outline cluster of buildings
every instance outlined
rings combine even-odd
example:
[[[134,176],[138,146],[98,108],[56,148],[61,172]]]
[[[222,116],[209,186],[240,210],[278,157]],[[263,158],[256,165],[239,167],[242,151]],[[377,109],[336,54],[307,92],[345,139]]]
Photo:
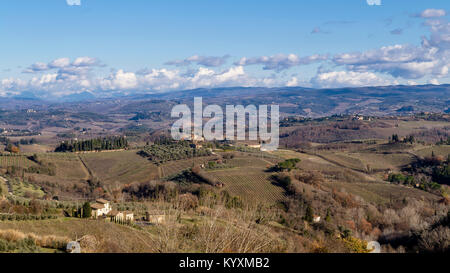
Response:
[[[98,199],[93,203],[91,205],[92,213],[92,217],[97,218],[95,219],[102,218],[108,218],[112,221],[121,221],[130,222],[134,221],[134,216],[133,212],[127,211],[120,211],[112,209],[112,207],[109,201],[104,199]]]
[[[104,199],[97,199],[95,202],[91,203],[92,217],[96,219],[107,219],[113,222],[131,222],[135,221],[135,217],[133,212],[127,211],[120,211],[113,209],[109,201]],[[165,216],[164,212],[160,211],[153,211],[151,212],[146,212],[145,218],[143,220],[149,223],[156,224],[162,224],[165,220]]]

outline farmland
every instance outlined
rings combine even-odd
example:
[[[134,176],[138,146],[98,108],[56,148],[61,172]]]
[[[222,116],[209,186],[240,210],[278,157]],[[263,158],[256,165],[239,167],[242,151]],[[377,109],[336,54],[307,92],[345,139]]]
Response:
[[[85,220],[69,218],[60,218],[55,220],[33,221],[22,221],[4,222],[0,221],[0,229],[4,230],[7,229],[19,230],[25,233],[34,233],[42,236],[47,235],[64,236],[72,239],[79,238],[85,235],[95,236],[98,243],[96,247],[91,251],[100,252],[120,252],[124,253],[135,252],[151,252],[151,247],[144,241],[148,240],[149,234],[128,227],[102,221]]]
[[[166,177],[168,177],[176,174],[184,170],[191,168],[195,165],[204,164],[213,159],[214,157],[208,156],[210,157],[199,157],[188,159],[172,161],[165,163],[160,166],[160,174],[161,178]]]
[[[91,174],[99,179],[106,184],[116,182],[123,184],[133,182],[139,182],[148,181],[159,178],[158,168],[153,163],[137,154],[137,150],[131,150],[129,151],[108,152],[80,154],[80,157]]]
[[[3,184],[2,214],[31,215],[21,220],[0,220],[0,229],[10,229],[29,234],[64,236],[70,238],[92,234],[99,242],[94,252],[214,251],[242,250],[239,246],[211,249],[202,241],[213,223],[216,232],[214,236],[225,240],[235,232],[253,232],[244,235],[259,238],[271,236],[274,248],[254,246],[256,251],[307,252],[321,250],[359,252],[345,247],[344,235],[348,229],[354,238],[377,238],[388,240],[383,234],[399,230],[405,234],[413,229],[422,230],[427,227],[423,222],[432,224],[447,213],[449,188],[445,183],[433,184],[434,170],[440,170],[440,177],[445,182],[445,166],[450,146],[420,141],[411,141],[374,138],[342,141],[301,143],[293,148],[288,141],[286,147],[273,152],[262,152],[238,142],[173,143],[156,142],[161,136],[155,136],[156,141],[149,136],[132,138],[127,136],[133,149],[115,150],[99,152],[60,153],[56,152],[39,153],[4,153],[0,158],[0,167],[3,176],[9,180],[13,194],[8,195]],[[69,217],[86,199],[90,202],[99,198],[110,200],[114,209],[132,211],[136,219],[135,225],[123,226],[112,223]],[[145,224],[146,212],[160,213],[174,218],[160,225]],[[396,131],[395,121],[389,120],[390,130]],[[439,165],[418,165],[423,160]],[[405,179],[398,182],[390,179],[391,175]],[[321,217],[322,223],[314,223],[313,216]],[[205,153],[197,153],[197,147],[204,147]],[[348,122],[341,126],[350,128],[353,123]],[[36,216],[41,216],[43,220],[31,221]],[[302,242],[297,244],[293,238],[301,238]],[[326,141],[328,136],[324,134],[320,141]],[[408,132],[414,132],[415,123]],[[409,124],[401,123],[401,129]],[[335,236],[327,236],[329,231]],[[40,207],[36,201],[43,202]]]
[[[0,158],[0,167],[5,168],[13,166],[24,168],[27,168],[31,166],[35,166],[36,164],[30,160],[28,159],[26,155],[6,155],[8,156],[1,155]]]
[[[227,162],[232,168],[221,170],[211,170],[206,172],[207,176],[215,179],[224,184],[223,190],[228,191],[231,195],[239,196],[245,201],[253,203],[271,203],[273,204],[283,199],[284,195],[282,189],[272,184],[271,180],[269,178],[270,174],[266,172],[267,167],[271,166],[272,164],[262,159],[250,157],[237,157]]]

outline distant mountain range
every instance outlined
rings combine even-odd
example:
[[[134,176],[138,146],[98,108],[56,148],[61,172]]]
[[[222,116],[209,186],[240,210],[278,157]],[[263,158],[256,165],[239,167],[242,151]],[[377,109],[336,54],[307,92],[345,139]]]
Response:
[[[29,94],[8,98],[0,98],[0,109],[20,109],[32,107],[43,107],[62,102],[65,106],[76,107],[85,104],[97,105],[110,104],[112,100],[121,105],[121,109],[126,109],[128,104],[138,101],[141,105],[148,101],[160,100],[178,103],[192,103],[194,97],[203,97],[205,104],[240,104],[244,105],[279,104],[281,112],[287,115],[300,115],[310,117],[328,116],[335,114],[357,114],[382,116],[383,115],[397,115],[418,112],[450,112],[450,85],[434,85],[406,86],[400,85],[395,86],[347,88],[327,89],[316,89],[300,87],[286,87],[274,88],[252,87],[207,88],[159,93],[141,93],[125,96],[118,93],[108,98],[97,98],[94,93],[85,92],[64,97],[55,101],[48,101]],[[130,111],[139,111],[139,109],[130,109]]]

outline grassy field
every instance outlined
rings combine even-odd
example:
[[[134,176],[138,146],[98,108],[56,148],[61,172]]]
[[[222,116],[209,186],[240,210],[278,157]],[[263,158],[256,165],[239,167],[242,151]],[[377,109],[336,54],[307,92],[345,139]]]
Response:
[[[381,154],[362,152],[360,153],[352,153],[351,155],[358,158],[365,166],[369,166],[374,171],[381,171],[389,169],[394,170],[400,170],[404,166],[412,162],[414,158],[411,154],[404,153],[396,154]]]
[[[85,235],[93,235],[99,243],[97,251],[102,252],[119,252],[123,253],[138,252],[151,252],[151,247],[148,242],[150,234],[137,230],[130,227],[102,221],[77,219],[78,218],[60,218],[54,220],[32,221],[0,221],[0,229],[10,229],[19,230],[25,233],[34,233],[38,235],[47,235],[66,236],[74,240]]]
[[[42,198],[45,194],[41,189],[35,185],[29,183],[21,180],[17,178],[13,179],[10,179],[9,182],[12,188],[12,191],[14,195],[22,197],[33,198]]]
[[[44,153],[38,154],[38,158],[44,162],[52,164],[55,168],[55,176],[46,175],[46,174],[27,173],[24,175],[28,178],[31,178],[37,181],[46,181],[61,184],[74,183],[87,180],[89,178],[89,174],[79,159],[76,154],[66,153]],[[31,164],[38,165],[30,160],[29,160]]]
[[[386,139],[393,134],[397,134],[402,137],[413,133],[418,130],[437,128],[442,128],[449,125],[448,123],[443,121],[425,121],[423,120],[419,121],[415,121],[407,120],[409,121],[399,120],[387,120],[383,122],[393,125],[392,127],[384,128],[376,128],[377,133],[384,136],[385,140]]]
[[[367,171],[367,165],[363,163],[360,159],[353,156],[347,153],[343,152],[320,152],[319,155],[329,161],[336,164],[337,165],[342,165],[348,168],[364,172]]]
[[[325,184],[332,188],[339,190],[343,189],[347,192],[358,196],[369,202],[372,202],[378,204],[384,204],[389,203],[391,199],[394,200],[402,200],[407,197],[419,199],[425,198],[425,199],[438,201],[439,197],[424,191],[416,189],[403,186],[386,183],[381,182],[381,183],[376,182],[370,183],[357,183],[335,182],[330,182]]]
[[[415,150],[414,153],[420,156],[425,157],[430,156],[434,153],[437,156],[443,156],[445,159],[450,153],[450,145],[441,145],[437,146],[427,147],[421,149]]]
[[[148,160],[138,155],[134,149],[129,151],[107,152],[81,154],[80,157],[86,165],[87,169],[96,177],[105,183],[109,183],[118,182],[124,184],[135,182],[143,182],[158,179],[159,177],[158,167]]]

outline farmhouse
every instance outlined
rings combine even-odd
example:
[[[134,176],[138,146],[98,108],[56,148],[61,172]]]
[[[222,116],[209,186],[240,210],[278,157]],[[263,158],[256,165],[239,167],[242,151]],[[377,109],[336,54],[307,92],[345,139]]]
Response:
[[[123,220],[123,213],[116,210],[111,210],[108,214],[107,216],[111,218],[109,219],[112,221],[119,221]]]
[[[157,211],[154,211],[150,212],[146,212],[146,218],[145,216],[147,222],[149,222],[153,224],[160,224],[165,222],[165,215],[163,212]]]
[[[125,211],[123,212],[124,220],[127,221],[132,221],[134,220],[134,216],[133,212]]]
[[[108,215],[108,213],[110,213],[112,209],[109,201],[108,201],[104,199],[97,199],[95,203],[91,204],[92,211],[92,215],[95,219],[96,218]]]
[[[133,212],[126,211],[122,211],[112,210],[106,215],[111,218],[109,219],[112,221],[123,221],[130,222],[134,221],[134,216]]]

